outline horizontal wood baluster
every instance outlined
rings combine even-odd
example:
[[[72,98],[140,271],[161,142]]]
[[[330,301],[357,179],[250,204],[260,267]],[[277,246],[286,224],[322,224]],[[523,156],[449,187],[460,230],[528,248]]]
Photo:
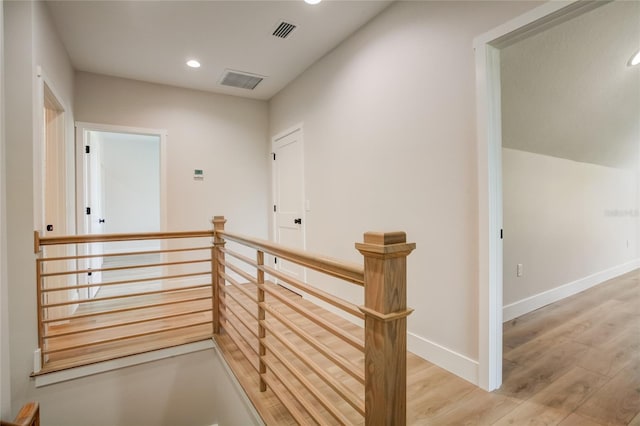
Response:
[[[258,266],[257,262],[254,260],[248,257],[231,250],[227,248],[226,247],[223,251],[224,253],[244,262],[244,263],[248,264],[257,268]]]
[[[170,280],[180,278],[193,277],[197,276],[210,275],[212,271],[207,271],[203,272],[200,272],[184,274],[170,275],[166,276],[142,278],[133,280],[127,280],[108,282],[103,282],[94,284],[78,285],[74,285],[72,289],[79,289],[97,287],[106,287],[116,285],[130,284],[146,282]],[[51,288],[43,289],[42,292],[69,291],[69,287],[60,287],[56,288]]]
[[[315,324],[323,328],[346,343],[359,350],[360,351],[364,351],[364,345],[363,341],[348,334],[338,327],[325,320],[321,317],[295,303],[282,294],[280,294],[275,290],[266,286],[261,286],[267,294],[275,298],[296,312],[297,312],[311,321]]]
[[[51,350],[48,349],[41,351],[45,354],[50,354],[65,351],[89,347],[109,343],[121,341],[134,338],[146,336],[177,330],[203,325],[210,324],[210,321],[194,323],[182,326],[168,327],[162,329],[141,333],[132,334],[115,338],[105,339],[83,344],[69,346],[67,347]]]
[[[206,284],[202,284],[162,290],[158,290],[120,295],[88,299],[81,299],[68,302],[64,302],[41,305],[45,308],[73,305],[77,304],[92,303],[102,301],[136,297],[158,294],[163,294],[179,292],[181,291],[195,289],[211,287],[210,283]],[[74,289],[71,286],[70,289]]]
[[[275,378],[277,378],[281,385],[286,389],[293,399],[297,401],[315,422],[322,425],[322,414],[297,390],[292,381],[287,378],[287,375],[280,370],[272,360],[270,357],[264,357],[264,362]]]
[[[354,393],[339,381],[330,375],[314,361],[303,353],[282,334],[267,322],[263,325],[282,345],[307,366],[342,398],[357,411],[363,415],[365,414],[364,402],[361,398],[357,397]]]
[[[273,379],[266,373],[263,378],[267,385],[282,404],[286,407],[288,411],[298,424],[303,425],[309,425],[309,420],[301,410],[297,406],[292,403],[290,398],[285,394],[285,390],[281,389],[279,382]]]
[[[205,259],[201,259],[188,261],[182,261],[148,264],[117,267],[102,268],[77,270],[42,274],[42,277],[48,277],[69,275],[73,275],[97,272],[109,272],[135,269],[139,269],[157,267],[161,267],[183,265],[211,262],[210,257]]]
[[[44,337],[45,340],[69,336],[79,334],[104,330],[144,323],[181,317],[182,316],[193,315],[201,313],[210,312],[210,309],[202,309],[200,310],[189,311],[182,313],[167,315],[132,321],[113,325],[101,326],[85,329],[67,332],[48,334]]]
[[[269,341],[265,341],[264,343],[270,354],[278,360],[313,396],[332,416],[342,424],[346,425],[350,423],[348,419],[338,410],[333,405],[322,393],[318,388],[309,381],[279,350],[271,343]],[[274,372],[274,368],[267,362],[269,368]]]
[[[355,379],[364,385],[364,376],[362,372],[358,371],[358,368],[339,354],[334,354],[332,350],[324,344],[320,342],[308,333],[303,330],[279,312],[266,303],[261,304],[267,312],[297,335],[303,340]]]
[[[236,318],[237,318],[240,323],[252,334],[254,338],[258,341],[259,337],[252,324],[249,324],[237,311],[233,309],[231,305],[227,303],[224,303],[225,308]],[[242,306],[241,307],[246,310],[246,307]],[[236,328],[239,333],[241,331]],[[233,323],[230,324],[234,327]],[[228,315],[226,318],[229,319]],[[254,322],[257,323],[257,321]]]
[[[359,310],[358,306],[323,291],[317,288],[302,282],[276,270],[267,266],[262,266],[260,269],[272,276],[277,278],[299,289],[350,314],[360,319],[364,319],[364,314]]]
[[[246,279],[249,283],[253,284],[257,284],[257,279],[249,274],[238,267],[228,262],[227,261],[224,265],[228,268],[232,270],[232,271]]]
[[[228,282],[236,288],[242,293],[249,298],[252,302],[257,303],[257,299],[255,295],[251,293],[247,290],[240,284],[232,278],[230,277],[225,273],[220,273],[221,278],[222,277]]]
[[[228,291],[225,295],[234,301],[245,310],[246,313],[253,319],[257,321],[259,319],[258,318],[255,313],[248,307],[236,296],[229,292]]]
[[[210,300],[212,296],[208,296],[204,297],[200,297],[190,298],[182,300],[170,302],[165,302],[153,304],[137,306],[126,308],[114,309],[107,311],[83,314],[78,314],[70,316],[51,319],[43,320],[44,324],[71,320],[74,319],[79,319],[111,314],[128,312],[138,310],[159,307],[163,307],[176,304],[187,303],[204,300]]]
[[[97,258],[122,257],[141,256],[139,255],[159,254],[185,252],[193,251],[210,250],[212,246],[204,246],[200,247],[175,249],[169,249],[146,251],[127,252],[109,253],[90,255],[79,255],[60,257],[49,257],[42,260],[46,262],[69,260],[73,260]]]
[[[258,358],[257,353],[254,347],[247,343],[246,341],[238,331],[235,328],[231,327],[224,330],[226,335],[231,339],[241,352],[246,360],[248,361],[255,371],[259,373]],[[221,310],[220,315],[228,322],[228,318],[226,317],[227,313]]]

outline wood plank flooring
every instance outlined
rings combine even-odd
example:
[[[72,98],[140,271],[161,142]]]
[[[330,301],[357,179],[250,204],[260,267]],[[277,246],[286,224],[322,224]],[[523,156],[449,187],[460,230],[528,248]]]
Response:
[[[637,270],[609,281],[591,289],[508,322],[504,324],[504,341],[503,386],[497,391],[489,393],[412,354],[408,353],[408,425],[554,425],[569,426],[640,425],[640,271]],[[271,391],[258,393],[258,377],[255,369],[243,360],[240,352],[227,335],[222,333],[217,340],[240,381],[268,425],[297,424]],[[294,321],[334,348],[341,348],[342,354],[357,363],[362,363],[357,354],[350,354],[348,346],[295,316]],[[304,305],[357,336],[362,336],[362,329],[301,299]],[[357,394],[363,387],[353,380],[344,380],[345,384]],[[346,411],[351,424],[363,424],[357,413]],[[335,419],[327,415],[321,424],[337,424]],[[283,312],[288,309],[276,301],[267,300]],[[313,381],[319,380],[310,373],[307,377]]]

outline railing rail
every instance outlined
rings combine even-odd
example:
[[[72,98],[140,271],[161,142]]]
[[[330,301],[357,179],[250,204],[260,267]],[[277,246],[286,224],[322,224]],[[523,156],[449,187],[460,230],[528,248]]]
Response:
[[[406,307],[406,258],[415,247],[402,232],[364,234],[364,241],[354,245],[364,258],[364,266],[290,248],[271,242],[225,231],[226,218],[215,216],[212,230],[200,231],[41,237],[37,231],[34,235],[36,258],[39,339],[43,372],[50,371],[213,337],[232,342],[254,372],[258,394],[270,390],[299,424],[318,423],[401,425],[406,423],[406,318],[412,311]],[[283,267],[284,262],[315,271],[314,278],[321,277],[362,288],[363,306],[340,297],[324,288],[287,273]],[[92,244],[161,240],[160,249],[144,249],[113,253],[91,252]],[[354,321],[350,322],[310,302],[319,300]],[[303,293],[304,298],[283,290],[276,282]],[[266,255],[276,256],[279,261],[277,267],[269,266]],[[84,292],[85,297],[70,297],[71,292]],[[353,323],[364,324],[364,330]]]
[[[40,426],[40,415],[39,404],[36,402],[29,402],[23,406],[18,414],[12,422],[4,421],[0,421],[0,426]]]
[[[38,374],[211,338],[213,334],[212,319],[213,302],[212,287],[212,244],[213,230],[200,231],[83,235],[41,237],[38,232],[34,232],[34,249],[36,256],[39,343],[41,370],[33,372]],[[154,250],[117,247],[116,252],[95,251],[96,244],[103,244],[105,249],[111,243],[142,241],[156,240]]]
[[[341,424],[401,425],[406,423],[406,318],[412,311],[406,307],[406,258],[416,245],[406,242],[405,233],[365,233],[363,242],[355,245],[364,257],[364,267],[323,256],[287,248],[275,243],[225,231],[225,218],[217,215],[214,220],[214,289],[217,303],[214,307],[214,328],[219,334],[228,336],[258,375],[260,393],[270,389],[297,422],[303,424],[314,422],[320,424],[336,421]],[[364,306],[359,306],[270,266],[265,265],[265,254],[277,256],[280,266],[284,260],[346,282],[364,287]],[[322,301],[359,320],[364,320],[364,338],[355,335],[316,312],[298,298],[292,297],[271,283],[267,278],[276,280]],[[229,242],[255,250],[255,259],[225,246]]]
[[[298,250],[287,248],[281,245],[271,242],[238,234],[227,232],[223,230],[219,230],[215,232],[220,238],[239,243],[243,245],[278,257],[293,262],[297,264],[358,285],[364,285],[364,270],[361,266],[338,260],[329,257]]]

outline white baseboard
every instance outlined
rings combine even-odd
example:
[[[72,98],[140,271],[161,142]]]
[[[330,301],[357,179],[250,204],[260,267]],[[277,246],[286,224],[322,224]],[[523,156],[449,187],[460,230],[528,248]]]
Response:
[[[640,259],[636,259],[623,264],[588,276],[565,284],[560,286],[510,304],[503,307],[503,322],[506,322],[525,314],[588,289],[611,279],[629,272],[640,267]]]
[[[477,361],[467,357],[426,339],[411,332],[407,332],[408,338],[407,342],[408,346],[408,350],[434,364],[466,380],[475,385],[479,384],[479,365]]]

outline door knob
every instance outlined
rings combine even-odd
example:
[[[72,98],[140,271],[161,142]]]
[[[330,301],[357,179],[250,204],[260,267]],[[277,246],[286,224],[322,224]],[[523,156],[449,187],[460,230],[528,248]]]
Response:
[[[97,221],[100,223],[105,223],[105,219],[101,218]]]
[[[294,219],[294,224],[300,224],[302,223],[302,219],[300,218],[296,218],[298,219]]]

